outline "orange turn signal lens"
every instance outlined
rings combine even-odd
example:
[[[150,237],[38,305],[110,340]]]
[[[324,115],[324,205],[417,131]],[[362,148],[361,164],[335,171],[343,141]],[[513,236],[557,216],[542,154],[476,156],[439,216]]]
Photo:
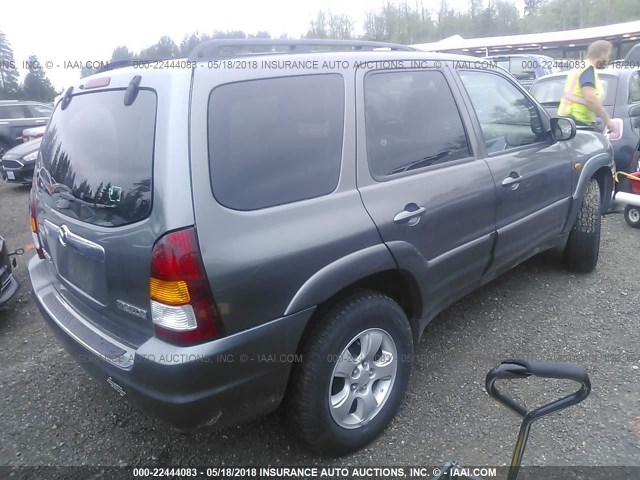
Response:
[[[152,277],[150,280],[150,296],[152,300],[172,305],[182,305],[190,302],[191,299],[186,281],[164,281]]]
[[[38,228],[36,220],[32,215],[30,218],[31,227],[31,231],[34,233],[36,233],[38,232]]]

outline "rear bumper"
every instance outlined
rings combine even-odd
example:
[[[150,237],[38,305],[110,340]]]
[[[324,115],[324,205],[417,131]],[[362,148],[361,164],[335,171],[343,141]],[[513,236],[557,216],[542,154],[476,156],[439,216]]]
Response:
[[[193,347],[179,347],[168,344],[153,337],[135,350],[117,343],[83,319],[64,301],[48,278],[46,261],[34,257],[28,265],[36,302],[45,320],[73,357],[97,380],[110,386],[129,401],[180,429],[190,429],[205,425],[223,426],[237,423],[275,410],[283,398],[300,337],[314,309],[309,309],[224,338]],[[82,329],[91,329],[90,335]]]

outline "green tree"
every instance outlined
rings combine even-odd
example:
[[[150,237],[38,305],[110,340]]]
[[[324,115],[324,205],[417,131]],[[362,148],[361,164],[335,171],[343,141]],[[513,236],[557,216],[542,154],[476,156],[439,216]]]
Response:
[[[115,48],[112,53],[110,62],[123,61],[128,60],[132,60],[136,55],[125,46],[123,45]]]
[[[268,39],[272,38],[269,32],[267,31],[259,31],[255,34],[250,34],[249,33],[248,38],[255,38],[260,39],[260,38],[264,39]]]
[[[354,24],[352,19],[345,15],[334,15],[330,12],[319,11],[315,20],[311,21],[310,27],[305,37],[313,39],[350,39],[354,37],[353,32]]]
[[[640,19],[640,0],[524,0],[525,14],[521,16],[515,0],[469,0],[468,7],[465,11],[454,10],[452,1],[440,0],[426,3],[433,6],[433,12],[426,8],[420,0],[388,0],[376,11],[366,12],[363,39],[396,42],[406,44],[429,42],[457,35],[467,38],[553,31],[587,27]],[[259,32],[247,35],[244,31],[218,31],[202,34],[196,32],[185,36],[179,46],[165,35],[157,43],[140,52],[136,58],[184,58],[201,42],[211,39],[271,38],[268,32]],[[319,11],[310,24],[305,38],[330,39],[355,39],[353,19],[345,15],[335,15],[328,11]],[[114,50],[111,61],[130,58],[135,55],[122,45]],[[227,48],[225,54],[242,53],[242,48]],[[285,33],[279,38],[289,38]]]
[[[197,32],[185,36],[179,46],[180,56],[185,59],[193,49],[202,42],[210,39],[211,38],[208,34],[201,35]]]
[[[345,15],[334,15],[330,14],[329,17],[328,28],[329,38],[340,39],[349,39],[353,38],[353,29],[354,25],[352,19]]]
[[[180,54],[180,49],[172,39],[168,36],[162,36],[157,43],[143,50],[139,53],[138,57],[143,59],[179,58]]]
[[[80,78],[84,78],[91,75],[95,74],[97,71],[96,69],[90,68],[85,65],[81,69]]]
[[[499,0],[495,2],[495,16],[493,20],[493,35],[511,35],[520,33],[521,29],[521,19],[520,14],[516,6],[511,2],[503,0]]]
[[[385,4],[379,12],[368,12],[364,25],[365,39],[379,40],[410,44],[429,40],[435,35],[435,28],[427,9],[421,4],[411,7],[406,3],[396,5],[389,3]],[[446,1],[442,0],[441,13],[446,11]]]
[[[0,99],[15,99],[19,93],[19,75],[17,71],[12,48],[4,33],[0,31]]]
[[[47,77],[43,69],[35,55],[31,55],[28,61],[29,67],[22,88],[22,95],[25,99],[46,102],[51,102],[55,97],[56,93],[54,88]]]
[[[326,15],[323,11],[319,11],[317,15],[316,19],[311,21],[309,30],[306,35],[307,38],[322,39],[329,38],[328,27],[327,23]]]

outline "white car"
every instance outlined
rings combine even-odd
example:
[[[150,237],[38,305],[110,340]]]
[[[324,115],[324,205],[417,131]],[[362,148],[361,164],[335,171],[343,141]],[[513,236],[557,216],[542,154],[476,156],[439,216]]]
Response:
[[[22,137],[23,143],[33,140],[37,138],[41,138],[44,134],[47,126],[37,126],[39,127],[34,127],[22,130]]]

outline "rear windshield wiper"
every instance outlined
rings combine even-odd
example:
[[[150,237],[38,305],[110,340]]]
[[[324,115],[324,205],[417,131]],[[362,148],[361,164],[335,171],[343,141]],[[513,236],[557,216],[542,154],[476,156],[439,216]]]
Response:
[[[81,206],[97,208],[104,208],[108,209],[117,207],[117,205],[97,204],[99,203],[85,201],[76,197],[70,193],[66,192],[56,192],[57,198],[73,203],[79,203]],[[57,207],[63,209],[70,208],[70,205],[62,205],[56,200]]]

